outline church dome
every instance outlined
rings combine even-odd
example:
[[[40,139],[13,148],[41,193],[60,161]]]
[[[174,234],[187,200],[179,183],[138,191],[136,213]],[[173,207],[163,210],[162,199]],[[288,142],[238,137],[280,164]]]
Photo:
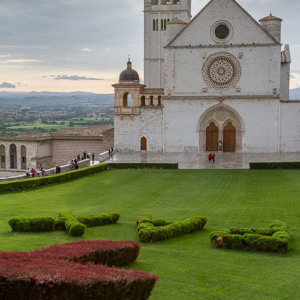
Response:
[[[139,82],[139,77],[138,72],[132,69],[132,64],[130,60],[130,58],[127,63],[127,69],[123,70],[120,74],[119,78],[119,82]]]
[[[281,21],[283,20],[279,18],[274,16],[270,13],[270,15],[259,20],[259,22],[274,21]]]

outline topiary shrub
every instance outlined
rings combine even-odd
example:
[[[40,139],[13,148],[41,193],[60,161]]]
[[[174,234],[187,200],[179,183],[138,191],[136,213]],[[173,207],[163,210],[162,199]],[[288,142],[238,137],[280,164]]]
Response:
[[[215,231],[210,234],[211,243],[215,248],[219,248],[241,250],[261,251],[270,252],[276,252],[285,253],[289,248],[289,244],[291,237],[288,231],[288,226],[284,223],[280,221],[273,221],[268,228],[252,229],[239,228],[233,227],[229,229],[225,230],[221,230]]]
[[[156,220],[152,220],[152,217],[148,215],[142,216],[137,218],[136,222],[137,226],[137,231],[139,238],[142,242],[154,242],[172,238],[196,231],[202,230],[207,222],[207,217],[202,217],[198,216],[176,222],[172,221],[167,221],[160,219]]]
[[[68,231],[70,235],[77,236],[81,236],[84,234],[87,227],[83,224],[81,224],[73,214],[71,211],[61,211],[59,214],[59,218],[60,222],[64,222],[66,230]],[[74,230],[71,231],[71,228],[74,227]]]
[[[56,220],[54,218],[48,217],[32,217],[28,218],[18,217],[14,217],[9,220],[8,223],[11,227],[13,231],[26,232],[41,232],[54,231],[55,229],[55,224]]]
[[[81,223],[76,223],[72,225],[69,229],[69,234],[73,236],[81,236],[85,233],[86,227],[87,229],[86,225],[85,225]]]
[[[17,217],[11,218],[8,222],[11,227],[13,231],[26,232],[39,232],[59,230],[67,231],[73,236],[81,236],[84,234],[87,227],[98,226],[109,224],[114,224],[120,219],[120,214],[116,213],[110,213],[94,215],[90,215],[85,217],[75,217],[71,211],[61,211],[57,220],[53,218],[49,217],[35,217],[29,218]]]
[[[88,227],[98,226],[110,224],[116,224],[120,217],[120,214],[119,214],[115,212],[111,212],[113,213],[108,213],[93,215],[89,215],[85,217],[78,217],[77,220],[81,223],[85,224]]]

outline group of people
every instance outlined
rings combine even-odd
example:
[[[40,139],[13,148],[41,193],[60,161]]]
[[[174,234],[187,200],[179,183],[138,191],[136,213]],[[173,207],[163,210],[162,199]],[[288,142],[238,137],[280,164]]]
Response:
[[[38,167],[36,170],[33,168],[31,168],[31,171],[29,167],[26,169],[26,178],[28,178],[32,177],[32,178],[36,177],[40,177],[40,176],[44,177],[45,175],[45,170],[44,166],[41,165],[41,166],[40,170]]]
[[[84,151],[82,155],[78,154],[77,156],[74,156],[74,158],[68,162],[69,167],[70,165],[70,170],[76,170],[79,168],[78,163],[78,161],[86,159],[90,159],[92,160],[92,164],[94,164],[95,154],[93,153],[91,154],[90,152]],[[35,168],[37,169],[31,168],[30,170],[29,166],[26,170],[26,178],[31,178],[38,177],[42,176],[43,178],[46,174],[45,173],[45,169],[43,165],[41,165],[40,168]],[[55,174],[57,174],[61,173],[61,167],[58,165],[56,165],[54,170]],[[113,148],[111,148],[110,150],[110,154],[111,156],[113,152]]]
[[[92,160],[92,164],[94,164],[95,154],[93,153],[91,154],[90,152],[84,151],[82,155],[78,154],[76,155],[78,156],[74,156],[74,158],[68,162],[69,167],[70,165],[70,170],[76,170],[80,167],[78,165],[78,161],[79,161],[87,159],[91,159]]]
[[[208,156],[208,162],[211,163],[215,163],[215,153],[210,153]]]

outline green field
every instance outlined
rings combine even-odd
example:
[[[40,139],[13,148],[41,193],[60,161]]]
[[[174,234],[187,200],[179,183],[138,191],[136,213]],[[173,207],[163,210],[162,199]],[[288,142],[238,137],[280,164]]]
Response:
[[[159,279],[152,293],[151,299],[167,300],[200,299],[298,299],[300,292],[300,171],[296,170],[112,170],[65,183],[47,186],[24,192],[2,194],[0,199],[1,203],[0,234],[0,249],[8,251],[24,251],[45,246],[50,244],[82,239],[91,240],[137,240],[135,218],[146,213],[158,218],[177,220],[198,215],[208,216],[208,221],[205,230],[158,243],[142,244],[141,252],[137,260],[131,267],[141,269],[156,274]],[[215,249],[210,246],[209,233],[217,228],[224,228],[232,226],[249,227],[266,227],[275,219],[288,223],[293,238],[291,248],[287,254],[249,252]],[[15,216],[57,216],[60,210],[71,210],[77,215],[116,211],[122,214],[118,224],[89,228],[81,239],[72,237],[65,232],[37,233],[13,233],[7,223],[8,219]]]

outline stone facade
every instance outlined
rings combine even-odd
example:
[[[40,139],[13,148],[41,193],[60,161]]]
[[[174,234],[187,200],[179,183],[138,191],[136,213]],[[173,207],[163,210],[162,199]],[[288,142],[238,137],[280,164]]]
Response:
[[[27,167],[32,168],[40,167],[42,165],[46,168],[50,168],[56,165],[60,165],[64,164],[78,154],[81,154],[85,151],[95,154],[95,158],[99,156],[97,155],[105,150],[104,145],[114,143],[110,136],[109,141],[105,141],[102,132],[112,130],[112,125],[105,125],[103,126],[95,126],[87,128],[61,129],[63,130],[54,133],[32,134],[22,134],[16,137],[0,137],[0,170],[6,170],[6,172],[19,170],[25,170]]]
[[[281,19],[271,15],[256,21],[234,0],[212,0],[191,20],[191,9],[189,0],[180,1],[180,6],[176,0],[144,0],[145,28],[145,85],[135,82],[119,82],[115,86],[115,147],[120,151],[138,151],[142,150],[172,152],[201,152],[222,150],[232,152],[267,153],[300,151],[299,129],[300,125],[300,104],[296,101],[289,101],[290,57],[289,46],[285,45],[282,50],[281,39]],[[131,93],[133,101],[130,107],[124,99]],[[157,18],[161,23],[161,27],[156,27]],[[152,100],[156,97],[160,97],[159,103]],[[164,23],[164,18],[170,18],[170,22]],[[163,75],[163,83],[160,82]],[[155,88],[158,93],[154,94]]]

